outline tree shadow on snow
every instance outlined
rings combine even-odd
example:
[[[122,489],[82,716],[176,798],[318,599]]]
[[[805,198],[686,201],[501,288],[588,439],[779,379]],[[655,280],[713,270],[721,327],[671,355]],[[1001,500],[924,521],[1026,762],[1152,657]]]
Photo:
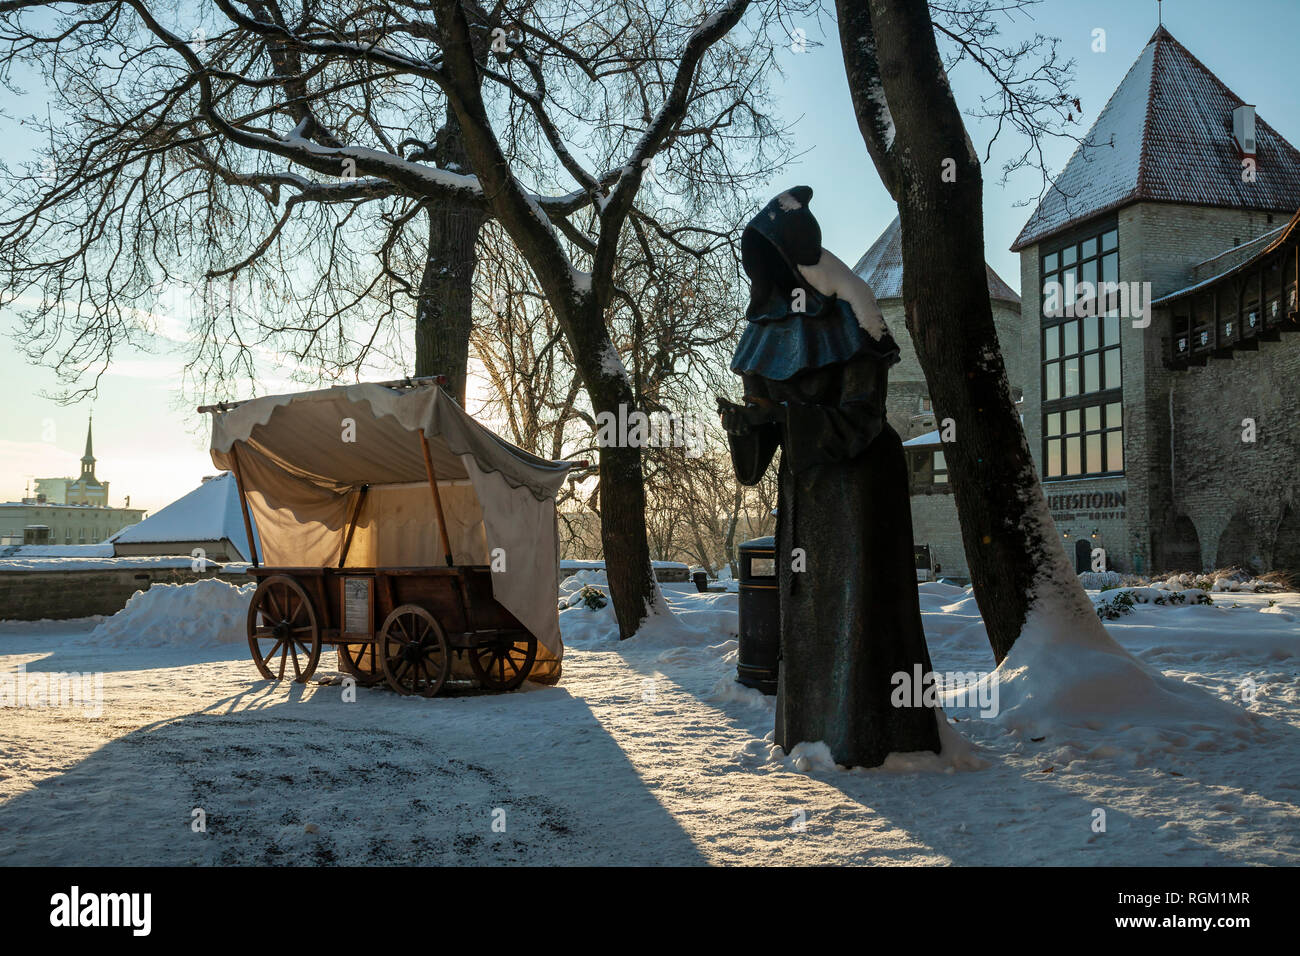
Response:
[[[207,864],[606,865],[696,864],[704,861],[687,834],[657,801],[619,747],[584,703],[559,686],[504,695],[425,699],[398,696],[381,689],[357,688],[355,703],[344,701],[339,687],[260,682],[192,713],[157,721],[105,744],[69,769],[0,804],[0,863],[67,865]]]
[[[774,773],[787,776],[780,788],[789,800],[787,811],[802,810],[797,836],[788,813],[773,814],[769,805],[733,806],[732,829],[749,829],[756,841],[822,840],[831,843],[826,862],[854,865],[890,865],[945,857],[957,865],[1236,865],[1295,861],[1297,843],[1281,851],[1291,859],[1270,857],[1268,834],[1291,832],[1300,813],[1300,730],[1280,719],[1256,717],[1260,735],[1248,741],[1225,738],[1222,750],[1203,752],[1190,748],[1149,755],[1140,767],[1098,757],[1070,770],[1050,762],[1053,743],[1026,742],[1018,760],[1007,753],[1011,743],[988,742],[979,752],[989,765],[977,771],[812,771],[801,775],[766,759],[763,738],[772,728],[772,710],[758,704],[757,692],[719,700],[713,677],[693,674],[692,661],[620,655],[633,672],[666,681],[715,710],[718,730],[748,733],[752,742],[729,773],[755,777],[754,792],[761,777]],[[752,789],[741,778],[727,783],[738,794]],[[1243,816],[1257,833],[1244,837],[1238,825]],[[1097,832],[1098,811],[1104,811],[1105,832]],[[953,729],[967,737],[967,722],[961,721]],[[1260,771],[1258,761],[1267,761],[1274,773]],[[1032,760],[1038,746],[1046,759]],[[1107,743],[1096,733],[1092,745]]]

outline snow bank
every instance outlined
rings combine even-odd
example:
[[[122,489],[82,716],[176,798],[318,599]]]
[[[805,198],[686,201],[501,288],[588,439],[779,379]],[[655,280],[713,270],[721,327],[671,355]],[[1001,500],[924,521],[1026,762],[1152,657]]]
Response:
[[[218,579],[206,579],[183,585],[156,584],[146,591],[137,591],[120,611],[97,626],[86,638],[86,643],[114,646],[156,647],[173,646],[207,647],[247,641],[246,626],[248,607],[255,585],[234,586]]]
[[[656,646],[670,647],[681,646],[700,647],[720,645],[737,638],[738,596],[736,592],[697,592],[693,584],[660,584],[661,608],[646,619],[632,641],[637,647]],[[560,627],[566,646],[590,648],[598,645],[620,643],[616,618],[605,571],[583,570],[565,579],[560,586]],[[586,606],[576,595],[583,587],[594,587],[607,597],[606,606],[596,609]]]
[[[1252,714],[1193,685],[1174,680],[1148,668],[1106,634],[1094,618],[1039,607],[1031,612],[1021,635],[1002,664],[980,683],[995,682],[999,713],[985,722],[1028,741],[1055,748],[1058,761],[1111,757],[1137,765],[1148,763],[1151,754],[1192,747],[1202,752],[1240,745],[1258,732]],[[968,728],[982,723],[972,713]],[[945,706],[955,707],[957,702],[945,699]]]
[[[971,589],[940,581],[934,582],[923,582],[917,585],[919,595],[924,596],[936,596],[959,599],[972,593]]]

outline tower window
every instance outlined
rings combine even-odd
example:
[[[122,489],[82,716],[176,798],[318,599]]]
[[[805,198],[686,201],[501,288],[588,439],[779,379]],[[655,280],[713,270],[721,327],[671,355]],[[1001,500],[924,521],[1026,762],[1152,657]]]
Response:
[[[1118,295],[1111,283],[1118,283],[1118,231],[1113,220],[1044,254],[1040,262],[1043,284],[1041,327],[1042,449],[1045,479],[1058,479],[1123,473],[1121,328]],[[1060,308],[1048,309],[1048,302],[1055,302]]]

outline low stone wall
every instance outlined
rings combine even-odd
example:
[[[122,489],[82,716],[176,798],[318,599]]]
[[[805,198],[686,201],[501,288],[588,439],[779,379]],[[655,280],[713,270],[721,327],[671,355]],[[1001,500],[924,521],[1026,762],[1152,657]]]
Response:
[[[660,583],[681,583],[691,581],[689,567],[684,564],[680,566],[654,566],[653,571],[656,578]],[[561,581],[581,570],[604,570],[604,563],[600,561],[585,562],[567,561],[560,568],[559,577]]]
[[[205,578],[217,577],[237,586],[254,581],[252,577],[243,573],[223,574],[216,565],[203,572],[196,572],[188,567],[138,566],[75,570],[0,570],[0,620],[73,619],[99,614],[110,615],[121,609],[136,591],[145,590],[157,583],[186,584]],[[690,580],[688,567],[669,567],[654,568],[655,577],[663,583],[682,583]],[[561,580],[585,568],[604,568],[600,563],[564,567],[559,571]]]
[[[199,573],[187,567],[120,567],[109,569],[79,570],[22,570],[0,571],[0,620],[72,619],[100,614],[110,615],[119,611],[136,591],[147,590],[155,583],[186,584],[205,578],[218,577],[237,587],[253,580],[245,574],[222,574],[218,566]]]

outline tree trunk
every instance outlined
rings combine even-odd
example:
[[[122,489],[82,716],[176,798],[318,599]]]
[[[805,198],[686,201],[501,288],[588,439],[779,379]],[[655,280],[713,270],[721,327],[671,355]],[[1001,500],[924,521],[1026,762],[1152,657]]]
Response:
[[[447,390],[464,405],[473,306],[472,278],[476,263],[475,244],[485,218],[477,211],[451,201],[430,201],[426,204],[429,226],[428,256],[421,280],[416,322],[416,375],[442,374],[448,378]]]
[[[939,421],[953,419],[955,438],[944,447],[974,591],[996,659],[1001,662],[1018,638],[1035,599],[1050,592],[1074,604],[1087,600],[1059,545],[1008,383],[990,307],[984,252],[981,167],[948,84],[925,0],[872,0],[865,8],[849,0],[837,0],[844,58],[860,126],[882,178],[898,203],[901,218],[906,320]],[[890,124],[882,124],[879,98],[867,92],[883,87]],[[880,135],[884,126],[893,126],[894,141]]]
[[[733,505],[724,542],[725,559],[731,571],[733,579],[737,579],[739,574],[739,564],[735,549],[735,538],[742,499],[744,493],[741,485],[737,482],[733,501]]]
[[[642,468],[642,448],[618,440],[602,446],[599,455],[599,485],[602,546],[609,585],[622,640],[634,635],[647,614],[657,606],[658,591],[651,564],[646,517],[646,500]],[[598,421],[608,414],[618,423],[636,410],[635,397],[625,371],[605,357],[617,355],[605,324],[603,311],[590,293],[579,298],[570,314],[569,335],[577,365]]]
[[[448,378],[447,390],[464,406],[473,307],[472,280],[476,264],[476,241],[486,218],[483,213],[453,200],[430,200],[425,203],[429,229],[428,254],[421,279],[416,320],[416,376],[443,374]],[[467,169],[469,164],[458,123],[452,115],[438,132],[432,156],[441,169]]]
[[[610,339],[603,307],[593,291],[593,282],[579,283],[556,230],[516,178],[495,134],[480,92],[480,72],[464,7],[453,0],[436,0],[432,5],[442,39],[442,84],[458,123],[460,140],[499,222],[533,270],[563,329],[594,412],[618,415],[621,408],[629,412],[636,408],[631,385]],[[634,635],[642,620],[657,606],[658,590],[650,564],[640,448],[617,444],[601,448],[599,463],[601,533],[610,590],[622,639]],[[731,10],[737,19],[744,7]],[[715,29],[728,19],[714,20]],[[601,218],[610,214],[606,205]]]

